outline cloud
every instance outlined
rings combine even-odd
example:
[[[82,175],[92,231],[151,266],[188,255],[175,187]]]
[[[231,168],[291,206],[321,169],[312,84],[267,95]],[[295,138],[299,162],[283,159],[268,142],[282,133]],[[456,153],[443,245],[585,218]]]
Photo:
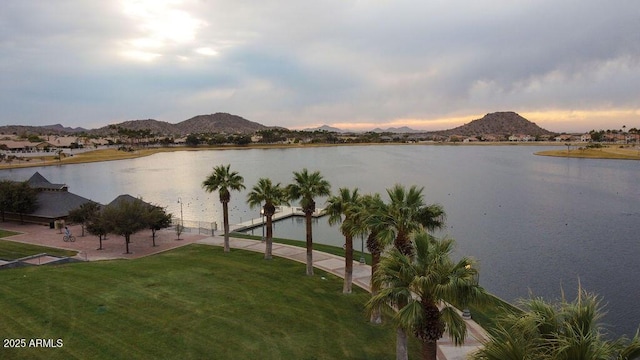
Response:
[[[377,124],[409,125],[430,128],[454,123],[449,119],[475,119],[488,112],[510,110],[533,114],[550,114],[545,123],[553,130],[554,120],[551,114],[577,112],[612,113],[638,123],[637,84],[640,79],[640,9],[630,0],[599,2],[531,0],[523,1],[387,1],[333,0],[313,3],[281,0],[267,2],[210,0],[125,0],[106,2],[25,0],[2,2],[0,13],[0,124],[24,123],[29,124],[60,123],[70,126],[100,125],[129,119],[148,118],[177,122],[201,113],[231,112],[265,124],[301,128],[316,124],[351,124],[355,127]],[[604,128],[623,119],[593,115],[589,124]],[[583,130],[579,122],[563,122],[562,126]]]

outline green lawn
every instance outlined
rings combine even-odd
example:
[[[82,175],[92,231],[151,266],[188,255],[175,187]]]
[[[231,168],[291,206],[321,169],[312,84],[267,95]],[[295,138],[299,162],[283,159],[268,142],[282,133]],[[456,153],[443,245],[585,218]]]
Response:
[[[70,257],[75,256],[78,252],[59,249],[10,241],[4,240],[0,240],[0,259],[7,260],[13,260],[36,254],[46,253],[50,255]],[[18,234],[8,231],[0,230],[0,238]]]
[[[0,359],[134,359],[139,358],[174,359],[391,359],[395,353],[395,331],[387,327],[370,325],[362,309],[369,295],[357,287],[351,295],[342,295],[342,279],[318,270],[313,278],[305,276],[303,264],[279,258],[265,262],[262,254],[237,250],[224,254],[222,248],[203,245],[190,245],[176,250],[136,260],[120,260],[0,270],[0,322],[4,339],[34,339],[61,339],[64,346],[57,348],[0,348]],[[419,348],[415,341],[410,341],[411,358],[418,358]]]

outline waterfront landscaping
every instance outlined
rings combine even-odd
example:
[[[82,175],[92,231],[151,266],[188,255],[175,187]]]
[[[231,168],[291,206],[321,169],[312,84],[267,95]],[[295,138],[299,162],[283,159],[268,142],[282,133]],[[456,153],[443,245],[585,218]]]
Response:
[[[62,340],[64,346],[56,348],[22,348],[2,349],[2,357],[16,359],[109,358],[191,358],[278,359],[282,358],[317,359],[355,358],[388,359],[394,355],[395,330],[390,327],[370,324],[363,307],[369,296],[365,291],[357,289],[347,297],[340,292],[342,279],[318,270],[315,277],[304,276],[298,263],[278,258],[264,262],[261,254],[242,251],[223,253],[223,249],[202,245],[191,245],[170,252],[132,261],[108,261],[6,270],[0,273],[0,281],[5,285],[0,303],[0,317],[5,338],[40,338]],[[416,342],[410,341],[410,355],[417,358],[419,350]]]

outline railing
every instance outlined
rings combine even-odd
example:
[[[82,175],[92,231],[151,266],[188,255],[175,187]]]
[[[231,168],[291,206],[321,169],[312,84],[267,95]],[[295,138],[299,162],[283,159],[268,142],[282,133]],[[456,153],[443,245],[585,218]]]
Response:
[[[218,228],[216,222],[210,222],[182,219],[174,217],[171,224],[174,228],[178,225],[183,226],[182,233],[193,233],[204,234],[213,236]]]

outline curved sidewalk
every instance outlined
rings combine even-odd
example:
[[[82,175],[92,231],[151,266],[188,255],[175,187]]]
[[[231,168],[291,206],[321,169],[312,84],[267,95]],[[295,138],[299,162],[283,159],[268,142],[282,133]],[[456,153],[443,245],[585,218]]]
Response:
[[[455,346],[451,340],[446,336],[442,339],[438,341],[438,359],[443,360],[461,360],[466,359],[468,354],[476,350],[481,344],[480,340],[487,337],[485,331],[474,320],[466,320],[468,335],[464,345],[462,346]],[[313,250],[313,267],[320,269],[344,279],[345,267],[345,261],[344,257]],[[272,252],[274,256],[290,259],[302,263],[306,263],[306,248],[276,243],[273,243],[273,247]],[[353,272],[353,284],[369,292],[370,290],[371,266],[354,261]],[[232,248],[264,253],[266,244],[258,240],[253,240],[236,238],[230,237],[230,247]],[[196,241],[197,243],[218,246],[224,246],[224,240],[223,236],[213,236]]]

